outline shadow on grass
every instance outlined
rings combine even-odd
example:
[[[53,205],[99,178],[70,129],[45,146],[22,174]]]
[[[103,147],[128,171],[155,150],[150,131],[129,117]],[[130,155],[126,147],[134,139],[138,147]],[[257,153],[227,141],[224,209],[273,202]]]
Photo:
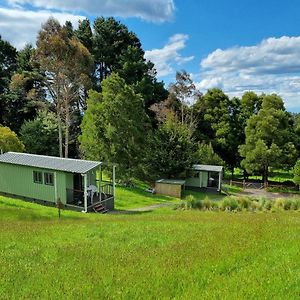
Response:
[[[120,186],[117,188],[119,188],[124,191],[128,191],[141,196],[145,197],[149,197],[154,199],[158,201],[164,202],[165,201],[170,201],[171,198],[172,200],[172,197],[161,195],[153,194],[149,192],[144,191],[142,188],[136,187],[133,188],[129,187]]]
[[[106,214],[116,214],[123,215],[121,214],[132,215],[139,215],[148,214],[154,211],[152,210],[154,209],[145,210],[141,211],[126,209],[116,209],[111,211],[110,211]]]

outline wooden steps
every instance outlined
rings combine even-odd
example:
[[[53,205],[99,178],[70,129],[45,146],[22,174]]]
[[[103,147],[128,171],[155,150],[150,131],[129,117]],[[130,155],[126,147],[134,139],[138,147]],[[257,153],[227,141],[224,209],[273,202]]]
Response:
[[[99,203],[94,204],[93,209],[96,213],[104,213],[108,212],[108,208],[107,210],[104,205],[102,203],[98,202]]]

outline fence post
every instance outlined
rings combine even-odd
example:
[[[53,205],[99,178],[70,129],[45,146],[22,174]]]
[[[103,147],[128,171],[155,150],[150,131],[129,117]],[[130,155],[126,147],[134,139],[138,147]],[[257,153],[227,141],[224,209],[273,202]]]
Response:
[[[245,189],[245,178],[243,181],[243,189]]]
[[[230,186],[232,186],[232,178],[230,181]]]

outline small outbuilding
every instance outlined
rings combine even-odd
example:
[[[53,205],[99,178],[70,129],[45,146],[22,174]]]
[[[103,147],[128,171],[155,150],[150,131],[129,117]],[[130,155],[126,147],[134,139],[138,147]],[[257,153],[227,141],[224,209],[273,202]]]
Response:
[[[115,166],[112,166],[112,181],[102,181],[103,163],[98,161],[92,161],[39,155],[13,152],[8,152],[0,156],[0,193],[19,197],[30,200],[35,200],[39,202],[57,203],[58,199],[67,207],[79,210],[88,211],[92,211],[94,207],[99,207],[99,203],[106,209],[114,209],[115,187]]]
[[[185,188],[185,180],[181,180],[163,179],[159,179],[161,180],[157,180],[155,184],[155,190],[156,194],[171,196],[173,197],[180,198],[182,197],[182,192]]]
[[[211,165],[204,165],[196,164],[192,166],[192,168],[186,173],[188,174],[186,180],[186,188],[215,188],[218,190],[216,191],[221,191],[222,180],[223,172],[223,166]]]

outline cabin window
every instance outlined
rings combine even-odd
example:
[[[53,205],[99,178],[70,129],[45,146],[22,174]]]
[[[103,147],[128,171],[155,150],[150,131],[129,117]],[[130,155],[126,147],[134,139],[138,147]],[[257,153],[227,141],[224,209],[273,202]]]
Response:
[[[34,183],[38,183],[41,184],[43,183],[42,172],[34,171],[33,172],[33,179]]]
[[[54,178],[53,173],[44,173],[44,183],[47,185],[52,185],[53,187],[54,183],[54,179],[53,181]]]

